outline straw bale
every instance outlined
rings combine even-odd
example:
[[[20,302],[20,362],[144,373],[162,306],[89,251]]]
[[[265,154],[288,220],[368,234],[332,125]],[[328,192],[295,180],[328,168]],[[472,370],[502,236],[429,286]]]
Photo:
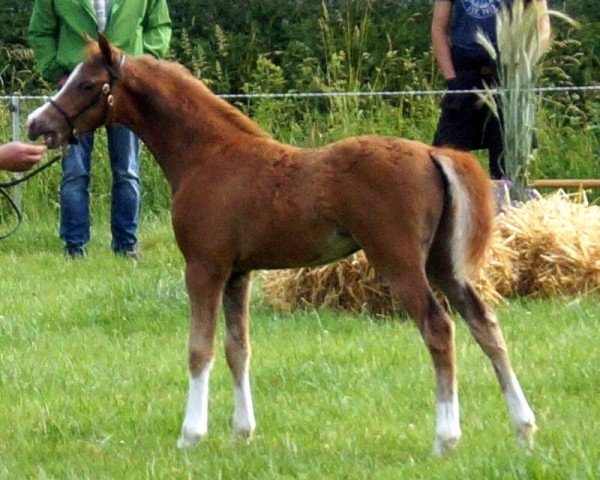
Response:
[[[489,302],[498,303],[511,296],[562,297],[600,294],[600,207],[589,205],[582,193],[575,198],[560,191],[553,195],[538,198],[521,205],[507,208],[497,219],[486,262],[474,284],[478,291]],[[389,287],[381,282],[361,251],[336,263],[318,267],[262,272],[262,283],[264,298],[274,308],[287,311],[305,307],[317,308],[322,307],[354,312],[366,312],[376,315],[387,315],[399,308],[391,296]]]

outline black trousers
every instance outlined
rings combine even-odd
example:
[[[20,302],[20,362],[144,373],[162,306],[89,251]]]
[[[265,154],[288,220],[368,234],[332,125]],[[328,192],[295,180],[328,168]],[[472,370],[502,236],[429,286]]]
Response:
[[[449,91],[445,96],[442,102],[442,110],[433,141],[433,146],[449,146],[466,151],[488,149],[489,159],[490,176],[495,179],[503,178],[505,172],[503,158],[503,146],[500,120],[481,102],[476,94],[454,94],[450,90],[462,90],[483,89],[485,84],[491,87],[497,84],[495,63],[485,51],[469,51],[452,45],[451,50],[452,61],[456,72],[456,78],[448,85]]]
[[[490,175],[494,179],[499,179],[504,176],[503,147],[500,120],[479,99],[476,94],[458,93],[453,93],[452,90],[460,90],[483,89],[485,85],[492,86],[496,83],[492,69],[487,65],[479,63],[474,65],[475,70],[457,69],[456,74],[456,79],[451,82],[449,89],[442,102],[442,110],[433,141],[433,146],[449,146],[462,150],[488,150]]]
[[[479,106],[473,103],[469,108],[449,108],[442,106],[442,110],[433,141],[433,146],[448,146],[465,151],[488,149],[490,175],[492,179],[499,179],[505,177],[505,171],[503,157],[503,144],[500,123],[497,117],[485,106]]]

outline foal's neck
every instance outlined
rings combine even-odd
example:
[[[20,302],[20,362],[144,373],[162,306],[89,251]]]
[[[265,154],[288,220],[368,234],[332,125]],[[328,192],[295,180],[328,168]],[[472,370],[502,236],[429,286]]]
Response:
[[[173,190],[176,190],[181,180],[189,169],[201,162],[209,162],[216,158],[211,152],[216,146],[237,141],[243,136],[260,138],[268,136],[254,122],[232,106],[215,95],[202,83],[177,64],[155,60],[149,57],[129,58],[120,79],[120,86],[125,94],[116,97],[115,108],[111,120],[128,126],[142,139],[161,167]]]

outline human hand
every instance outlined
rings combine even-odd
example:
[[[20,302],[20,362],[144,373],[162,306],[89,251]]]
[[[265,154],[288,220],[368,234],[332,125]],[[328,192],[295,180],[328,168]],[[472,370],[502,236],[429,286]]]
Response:
[[[47,149],[46,145],[37,145],[21,142],[12,142],[4,145],[0,145],[0,169],[2,169],[14,172],[20,172],[28,170],[34,165],[41,160]]]

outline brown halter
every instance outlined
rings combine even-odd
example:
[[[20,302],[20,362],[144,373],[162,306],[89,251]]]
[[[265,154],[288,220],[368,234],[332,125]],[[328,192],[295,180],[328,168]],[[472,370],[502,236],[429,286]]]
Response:
[[[106,64],[104,66],[109,74],[109,79],[107,83],[104,83],[100,91],[85,105],[73,115],[69,115],[64,108],[59,105],[54,99],[50,98],[48,101],[62,116],[64,118],[70,129],[68,140],[69,144],[74,144],[78,143],[76,136],[75,121],[86,111],[97,104],[104,94],[106,96],[105,113],[105,117],[106,119],[108,107],[112,106],[114,102],[114,98],[111,92],[114,85],[119,79],[125,60],[125,54],[123,53],[120,60],[118,70],[115,70],[112,65]]]

